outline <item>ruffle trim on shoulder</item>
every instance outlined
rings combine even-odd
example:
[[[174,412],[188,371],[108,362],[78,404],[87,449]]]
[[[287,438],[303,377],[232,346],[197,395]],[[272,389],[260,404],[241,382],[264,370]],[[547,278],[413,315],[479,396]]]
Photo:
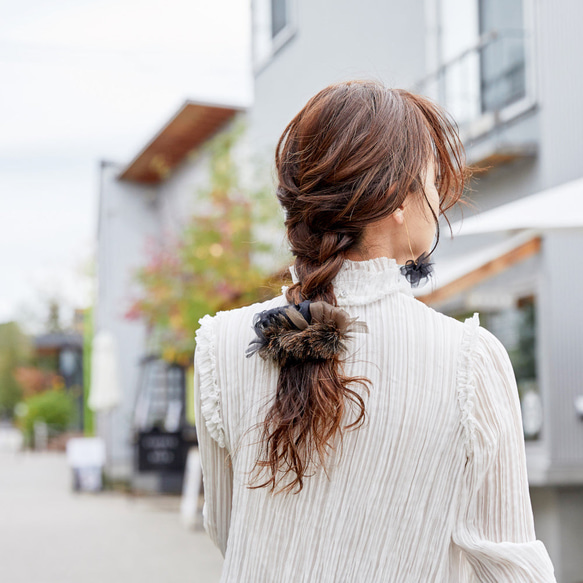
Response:
[[[465,320],[459,356],[457,380],[458,394],[458,400],[461,412],[461,422],[464,434],[464,442],[468,457],[472,455],[474,449],[476,426],[476,420],[474,416],[474,399],[475,393],[474,372],[475,353],[474,349],[479,333],[479,313],[475,312],[472,317]]]
[[[221,412],[221,402],[217,374],[215,344],[213,330],[214,317],[208,314],[198,320],[200,325],[196,332],[196,363],[200,380],[200,390],[201,412],[211,437],[217,441],[220,447],[225,447],[225,432]]]

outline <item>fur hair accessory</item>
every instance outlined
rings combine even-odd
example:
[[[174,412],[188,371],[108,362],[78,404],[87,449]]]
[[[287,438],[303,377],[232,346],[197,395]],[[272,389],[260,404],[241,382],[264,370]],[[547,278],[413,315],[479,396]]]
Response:
[[[351,318],[346,311],[323,301],[306,300],[298,304],[293,304],[268,310],[255,314],[253,324],[257,337],[249,345],[246,351],[247,358],[258,352],[262,358],[273,360],[281,366],[302,361],[319,361],[332,359],[346,349],[346,343],[351,332],[369,332],[366,322],[357,322],[357,317]]]

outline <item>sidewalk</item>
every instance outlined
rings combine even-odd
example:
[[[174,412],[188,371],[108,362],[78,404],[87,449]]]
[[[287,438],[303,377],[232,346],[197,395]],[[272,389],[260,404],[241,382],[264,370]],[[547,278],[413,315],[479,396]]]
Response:
[[[203,530],[187,531],[180,522],[178,497],[133,498],[119,493],[72,493],[71,476],[64,454],[55,452],[37,453],[33,452],[13,453],[0,452],[0,580],[4,583],[214,583],[219,581],[223,558]]]

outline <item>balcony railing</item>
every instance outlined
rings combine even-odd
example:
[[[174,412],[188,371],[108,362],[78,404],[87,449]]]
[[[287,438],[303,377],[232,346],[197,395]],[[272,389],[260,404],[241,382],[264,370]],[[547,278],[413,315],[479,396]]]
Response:
[[[477,43],[443,64],[433,72],[414,85],[413,90],[431,97],[443,105],[458,123],[462,136],[473,137],[486,132],[497,124],[513,117],[533,105],[535,101],[534,91],[532,47],[527,33],[524,29],[517,30],[509,29],[502,31],[492,31],[483,35]]]

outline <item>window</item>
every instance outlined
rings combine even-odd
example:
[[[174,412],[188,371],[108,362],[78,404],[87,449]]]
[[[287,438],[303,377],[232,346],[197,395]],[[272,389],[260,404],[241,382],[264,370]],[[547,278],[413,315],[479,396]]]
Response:
[[[542,404],[540,395],[537,371],[536,318],[536,304],[534,296],[527,296],[519,299],[514,307],[496,312],[485,312],[481,324],[499,338],[508,351],[516,377],[522,412],[524,435],[526,440],[536,440],[540,438],[542,427]]]
[[[253,49],[254,69],[256,73],[269,63],[275,54],[294,37],[297,29],[296,0],[253,0]]]
[[[524,435],[526,441],[535,441],[541,438],[543,418],[542,402],[539,387],[537,372],[536,298],[532,295],[519,298],[513,306],[502,309],[478,310],[480,314],[480,325],[492,332],[500,340],[507,350],[514,370],[521,407]],[[462,322],[473,315],[473,311],[454,314],[455,318]]]
[[[531,107],[535,101],[533,27],[533,0],[427,0],[433,8],[428,12],[428,32],[434,40],[429,45],[434,50],[428,53],[428,62],[432,62],[433,69],[428,76],[417,83],[415,89],[440,101],[452,114],[460,126],[474,126],[469,134],[478,135],[491,129],[494,118],[498,123],[508,120]]]
[[[271,0],[271,34],[272,38],[275,38],[279,32],[283,30],[288,22],[287,7],[287,0]]]
[[[479,22],[481,35],[495,33],[496,35],[490,43],[486,44],[480,54],[481,90],[481,108],[483,112],[499,110],[526,97],[526,76],[525,72],[526,54],[523,7],[523,0],[479,0]]]

